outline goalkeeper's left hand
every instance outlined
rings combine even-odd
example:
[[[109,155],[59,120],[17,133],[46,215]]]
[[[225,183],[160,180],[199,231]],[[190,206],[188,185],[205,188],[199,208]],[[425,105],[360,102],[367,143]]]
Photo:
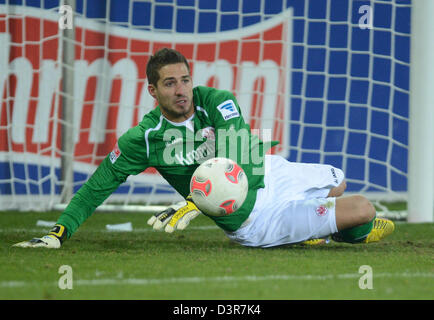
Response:
[[[13,245],[14,247],[31,248],[41,248],[39,247],[47,248],[56,249],[60,248],[62,244],[67,237],[67,232],[65,227],[57,223],[51,230],[48,234],[40,238],[34,238],[28,241],[24,241],[17,243]]]
[[[189,225],[190,221],[197,217],[201,212],[193,202],[191,196],[188,196],[186,200],[182,201],[170,206],[165,210],[154,215],[146,222],[150,225],[156,230],[161,230],[164,226],[165,232],[171,233],[176,230],[183,230]]]

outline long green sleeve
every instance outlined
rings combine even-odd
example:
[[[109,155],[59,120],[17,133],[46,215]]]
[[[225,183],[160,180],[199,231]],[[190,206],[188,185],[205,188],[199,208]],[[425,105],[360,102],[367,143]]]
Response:
[[[126,180],[129,175],[135,175],[145,170],[148,166],[147,161],[144,137],[144,128],[139,125],[130,129],[120,137],[114,149],[102,162],[90,178],[76,193],[65,210],[58,219],[57,223],[66,227],[69,239],[79,227],[86,219],[90,217],[97,207],[101,204]]]
[[[103,161],[91,177],[77,192],[57,221],[57,223],[66,227],[69,239],[72,235],[87,218],[90,217],[97,207],[110,195],[126,180],[127,176],[116,171],[111,164],[108,157],[103,160]]]

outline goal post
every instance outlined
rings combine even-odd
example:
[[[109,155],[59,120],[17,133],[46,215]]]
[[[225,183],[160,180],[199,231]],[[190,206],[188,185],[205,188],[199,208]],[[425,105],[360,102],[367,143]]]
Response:
[[[434,1],[426,0],[418,0],[412,2],[412,34],[411,38],[410,107],[409,153],[408,222],[434,222],[434,99],[434,61],[433,57],[434,47],[434,21],[431,16],[434,11]]]
[[[62,100],[61,117],[62,121],[61,132],[62,137],[61,150],[61,162],[60,166],[61,172],[62,189],[60,198],[62,203],[67,203],[72,199],[73,193],[73,184],[74,144],[73,136],[74,114],[74,99],[73,97],[74,89],[75,40],[75,30],[73,26],[73,14],[76,10],[76,0],[64,0],[60,2],[60,8],[65,8],[59,12],[67,14],[69,9],[72,15],[64,18],[70,19],[69,26],[63,21],[58,27],[62,30],[59,42],[62,46],[62,83],[61,94]]]
[[[271,130],[273,139],[282,142],[272,151],[292,161],[331,164],[344,170],[349,193],[363,193],[390,216],[407,217],[407,212],[390,213],[383,202],[401,201],[408,204],[408,222],[432,222],[434,201],[433,153],[434,143],[428,145],[433,134],[432,119],[433,59],[428,58],[433,49],[431,20],[428,16],[434,4],[429,0],[331,0],[307,1],[217,0],[213,1],[187,0],[160,1],[146,0],[73,0],[14,2],[0,0],[0,161],[0,210],[62,210],[71,196],[90,176],[98,165],[112,150],[121,134],[139,122],[143,115],[155,107],[155,102],[147,92],[146,63],[156,50],[165,46],[180,50],[190,62],[194,84],[213,86],[234,92],[246,120],[255,131]],[[150,168],[143,173],[129,178],[100,208],[108,210],[156,210],[181,198],[154,169]],[[73,29],[58,28],[65,4],[73,7]]]

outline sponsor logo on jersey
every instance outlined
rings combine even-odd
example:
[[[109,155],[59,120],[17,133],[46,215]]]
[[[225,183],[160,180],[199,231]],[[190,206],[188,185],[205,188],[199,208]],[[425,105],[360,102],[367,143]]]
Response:
[[[211,158],[215,157],[215,145],[212,143],[207,142],[209,141],[205,141],[204,143],[200,145],[197,149],[186,153],[185,157],[183,152],[181,152],[175,155],[176,162],[179,164],[184,165],[190,165],[194,164],[195,161],[199,163],[201,163]]]
[[[240,115],[233,101],[234,100],[228,100],[217,106],[217,108],[220,112],[222,115],[224,120],[226,121],[233,118],[239,117]]]

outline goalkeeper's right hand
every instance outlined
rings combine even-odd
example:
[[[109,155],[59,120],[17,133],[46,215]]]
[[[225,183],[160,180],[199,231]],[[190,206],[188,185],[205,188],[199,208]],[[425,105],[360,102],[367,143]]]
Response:
[[[63,242],[67,236],[67,232],[65,227],[61,225],[56,224],[51,230],[48,234],[40,238],[34,238],[30,240],[17,243],[13,245],[14,247],[31,248],[37,248],[41,247],[48,248],[53,248],[55,249],[60,248]]]
[[[156,230],[161,230],[163,227],[166,232],[171,233],[176,230],[183,230],[189,225],[190,221],[197,217],[201,212],[194,203],[192,200],[191,194],[185,200],[170,206],[165,210],[154,215],[147,221],[148,225],[152,226]]]

